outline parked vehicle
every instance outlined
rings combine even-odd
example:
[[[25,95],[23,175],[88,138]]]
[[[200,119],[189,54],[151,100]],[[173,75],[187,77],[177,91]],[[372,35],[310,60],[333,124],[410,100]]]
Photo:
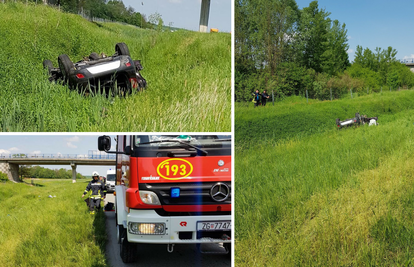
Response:
[[[340,129],[344,127],[355,126],[363,125],[368,123],[370,127],[371,126],[374,125],[378,125],[378,117],[368,117],[365,115],[361,115],[358,113],[356,113],[354,118],[347,119],[341,122],[339,118],[336,119],[336,124],[339,130]]]
[[[106,190],[109,194],[110,193],[115,191],[115,187],[116,173],[115,169],[109,169],[107,172],[106,180],[105,182]]]
[[[72,89],[76,89],[80,91],[86,91],[99,92],[107,94],[111,92],[118,92],[123,95],[130,94],[133,90],[143,90],[146,86],[146,81],[139,72],[143,69],[140,60],[132,60],[130,56],[129,49],[125,43],[117,43],[115,47],[115,54],[111,56],[107,56],[104,54],[99,55],[95,52],[75,63],[71,61],[68,55],[63,54],[58,57],[59,68],[55,68],[50,60],[43,60],[43,67],[48,70],[49,77],[49,81],[54,82],[59,81],[67,85]]]
[[[174,135],[145,135],[125,136],[121,135],[117,137],[116,151],[109,151],[111,144],[110,136],[101,136],[98,140],[98,150],[117,154],[116,165],[115,206],[116,214],[117,236],[120,247],[120,253],[122,260],[126,263],[135,261],[137,257],[137,243],[160,244],[167,245],[167,251],[172,252],[175,244],[196,244],[200,250],[200,244],[207,243],[220,243],[224,246],[223,253],[231,253],[231,139],[215,135],[178,136]]]

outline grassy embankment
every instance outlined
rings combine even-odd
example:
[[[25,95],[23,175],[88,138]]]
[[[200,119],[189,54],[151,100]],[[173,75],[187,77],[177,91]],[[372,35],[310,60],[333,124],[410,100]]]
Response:
[[[64,13],[49,7],[10,3],[0,5],[0,32],[1,36],[0,69],[0,131],[231,131],[231,42],[230,33],[204,34],[186,31],[170,32],[160,32],[112,23],[92,23],[76,15]],[[50,84],[42,67],[42,60],[50,58],[56,67],[59,54],[68,54],[72,61],[77,61],[93,52],[113,54],[115,43],[124,42],[128,45],[132,59],[140,59],[144,68],[141,72],[148,83],[148,88],[142,93],[138,93],[126,98],[107,99],[103,96],[85,97],[60,85]]]
[[[306,99],[293,98],[269,107],[255,109],[236,106],[236,134],[235,191],[236,228],[235,264],[242,266],[407,266],[414,264],[414,110],[414,91],[402,91],[374,95],[353,99],[321,102],[315,101],[306,104]],[[379,116],[379,127],[348,128],[338,131],[335,124],[336,117],[343,119],[353,117],[356,111],[369,116]],[[266,122],[264,127],[258,125],[263,118]]]
[[[88,180],[79,180],[74,184],[69,180],[35,180],[36,186],[29,186],[28,184],[0,183],[0,266],[106,266],[105,251],[106,236],[105,231],[105,215],[101,212],[91,216],[85,202],[80,198]],[[49,195],[57,197],[48,198]]]

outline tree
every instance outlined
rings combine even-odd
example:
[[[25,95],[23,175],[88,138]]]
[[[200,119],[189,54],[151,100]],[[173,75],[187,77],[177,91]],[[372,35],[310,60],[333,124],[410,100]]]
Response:
[[[326,43],[322,44],[325,46],[325,50],[321,56],[322,60],[322,70],[330,75],[338,74],[344,71],[349,65],[348,52],[349,46],[347,43],[347,31],[345,28],[345,24],[340,25],[338,20],[334,20],[331,25],[330,29],[328,30]]]
[[[293,37],[296,32],[297,20],[299,12],[296,2],[293,0],[239,0],[235,2],[235,38],[236,70],[236,80],[240,80],[241,77],[260,71],[265,77],[265,83],[264,87],[269,87],[274,84],[273,77],[279,64],[287,59],[291,53]]]
[[[323,58],[322,56],[326,49],[326,45],[328,42],[328,30],[331,22],[328,17],[330,13],[318,8],[318,1],[314,1],[309,4],[309,7],[304,7],[300,14],[299,28],[298,43],[298,53],[301,64],[307,68],[311,68],[318,72],[323,72]]]
[[[152,26],[153,29],[158,29],[156,30],[160,31],[162,30],[163,22],[161,15],[159,13],[155,12],[155,13],[150,15],[148,19],[148,22],[153,25]]]

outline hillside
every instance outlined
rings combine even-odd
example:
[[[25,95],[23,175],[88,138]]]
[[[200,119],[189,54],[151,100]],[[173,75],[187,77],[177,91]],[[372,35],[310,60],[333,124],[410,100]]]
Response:
[[[114,23],[92,23],[74,14],[63,13],[55,9],[41,5],[9,4],[0,4],[0,16],[2,20],[0,27],[1,38],[0,67],[0,131],[230,131],[231,125],[231,39],[229,34],[203,34],[189,31],[165,32],[146,30]],[[125,98],[108,99],[102,96],[86,97],[59,85],[50,84],[42,68],[42,61],[50,58],[56,67],[59,54],[68,54],[72,61],[77,61],[93,52],[113,54],[115,43],[124,42],[128,45],[133,59],[140,59],[144,68],[141,73],[147,79],[148,87],[145,92]]]
[[[413,162],[414,110],[412,104],[413,90],[372,95],[353,99],[320,102],[315,100],[306,105],[306,99],[293,98],[273,106],[256,108],[236,106],[236,127],[235,196],[236,243],[235,250],[235,264],[242,266],[407,266],[413,265],[414,215],[414,185]],[[352,117],[356,111],[371,116],[379,116],[379,126],[352,128],[336,130],[335,117],[346,118]],[[244,128],[263,116],[277,128],[278,123],[285,125],[286,132],[282,128],[274,134],[257,125],[254,134],[246,136]],[[315,122],[313,129],[307,121]],[[290,122],[306,116],[298,122]]]
[[[0,234],[0,266],[107,266],[105,255],[105,245],[107,238],[105,230],[105,215],[101,211],[95,216],[91,216],[87,207],[81,196],[89,180],[78,180],[76,184],[69,180],[47,179],[36,179],[34,186],[24,183],[2,182],[0,188],[0,213],[0,223],[1,227]]]
[[[239,144],[249,142],[253,139],[257,138],[261,139],[269,137],[272,141],[323,132],[335,129],[335,121],[337,117],[343,120],[354,117],[356,112],[370,117],[379,116],[379,123],[390,120],[394,120],[396,115],[402,112],[414,109],[414,91],[404,90],[402,91],[377,93],[351,99],[351,98],[341,100],[327,101],[322,101],[310,99],[307,104],[306,98],[296,96],[287,98],[283,101],[277,102],[273,106],[271,102],[264,107],[259,107],[253,110],[253,104],[235,103],[236,107],[235,116],[235,129],[237,133],[236,137]]]

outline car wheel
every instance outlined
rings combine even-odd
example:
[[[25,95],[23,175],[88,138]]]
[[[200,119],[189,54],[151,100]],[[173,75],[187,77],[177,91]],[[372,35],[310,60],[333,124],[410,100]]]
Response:
[[[115,47],[115,52],[119,55],[125,55],[130,56],[130,53],[128,48],[126,44],[124,43],[117,43]]]
[[[136,252],[137,248],[136,244],[128,242],[127,237],[127,230],[125,229],[124,228],[121,236],[120,249],[120,254],[121,258],[124,263],[131,263],[136,261],[137,259],[137,257]]]
[[[61,71],[63,78],[65,82],[69,83],[69,80],[70,70],[75,67],[74,66],[73,62],[70,59],[66,54],[63,54],[58,57],[58,61],[59,67]]]
[[[100,58],[98,54],[95,52],[94,52],[90,54],[89,57],[90,60],[98,60]]]
[[[51,75],[51,69],[53,69],[53,62],[52,64],[51,60],[45,60],[44,59],[43,64],[44,69],[47,69],[48,71],[48,75]]]

